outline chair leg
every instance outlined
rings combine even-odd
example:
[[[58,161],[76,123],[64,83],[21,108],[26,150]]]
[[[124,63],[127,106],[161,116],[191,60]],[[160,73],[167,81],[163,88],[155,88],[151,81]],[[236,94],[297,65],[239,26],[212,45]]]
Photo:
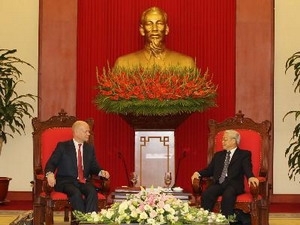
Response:
[[[44,214],[43,206],[39,204],[34,204],[33,209],[34,213],[33,222],[34,225],[42,225],[44,224],[43,220],[44,222],[44,218],[43,214]]]
[[[68,222],[69,220],[69,211],[70,213],[69,207],[65,207],[64,210],[64,222]]]
[[[255,201],[251,203],[251,213],[250,211],[251,219],[251,225],[260,225],[259,222],[258,206],[258,202],[256,201]]]
[[[269,204],[268,200],[264,199],[263,198],[260,202],[259,208],[260,214],[260,222],[259,220],[260,224],[258,225],[269,225]]]
[[[47,199],[45,210],[45,221],[46,225],[53,225],[54,223],[53,213],[52,202],[50,198],[48,201]]]
[[[102,208],[103,209],[107,207],[107,200],[98,200],[98,209],[100,212]]]
[[[72,208],[71,211],[71,220],[70,225],[78,225],[79,223],[76,219],[74,215],[73,216]]]

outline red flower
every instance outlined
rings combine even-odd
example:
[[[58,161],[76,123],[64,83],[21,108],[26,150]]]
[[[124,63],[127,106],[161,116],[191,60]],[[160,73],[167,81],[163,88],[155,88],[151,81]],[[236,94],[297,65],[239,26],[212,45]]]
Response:
[[[99,75],[97,74],[99,93],[95,100],[99,107],[110,111],[122,113],[122,108],[129,110],[128,102],[124,101],[134,101],[132,107],[138,107],[130,109],[133,111],[138,110],[145,103],[145,109],[140,109],[145,113],[146,113],[150,103],[146,103],[145,101],[149,100],[157,107],[160,101],[163,107],[170,107],[170,112],[176,110],[173,103],[166,104],[165,100],[180,101],[180,104],[177,108],[182,111],[186,106],[186,111],[192,107],[192,110],[197,110],[197,106],[201,110],[215,105],[214,101],[217,89],[208,73],[201,74],[200,70],[192,68],[174,68],[162,69],[157,67],[153,67],[148,69],[135,68],[131,69],[125,68],[119,68],[103,70],[103,74]],[[199,101],[196,105],[193,99]],[[182,101],[188,101],[188,105],[184,102]],[[112,100],[109,103],[107,99]],[[153,101],[157,101],[155,105]],[[158,106],[156,110],[160,110]],[[163,109],[167,112],[168,110]]]

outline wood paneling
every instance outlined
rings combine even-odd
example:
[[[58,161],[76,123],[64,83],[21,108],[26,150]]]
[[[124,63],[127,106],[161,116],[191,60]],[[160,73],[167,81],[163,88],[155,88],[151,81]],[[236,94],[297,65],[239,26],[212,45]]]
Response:
[[[76,111],[76,78],[77,36],[77,0],[58,1],[48,0],[40,0],[39,55],[39,60],[38,105],[38,114],[41,120],[45,120],[56,114],[63,108],[70,115],[75,115]]]

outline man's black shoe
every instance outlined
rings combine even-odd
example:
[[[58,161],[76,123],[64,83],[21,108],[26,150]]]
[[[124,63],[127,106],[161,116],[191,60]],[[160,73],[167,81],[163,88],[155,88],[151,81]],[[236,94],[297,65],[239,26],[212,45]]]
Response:
[[[238,221],[236,222],[231,222],[228,224],[233,225],[242,225],[242,223]]]

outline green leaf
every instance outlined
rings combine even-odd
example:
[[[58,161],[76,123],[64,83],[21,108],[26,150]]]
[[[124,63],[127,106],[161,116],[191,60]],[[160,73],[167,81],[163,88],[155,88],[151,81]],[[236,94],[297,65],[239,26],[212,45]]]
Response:
[[[8,135],[12,137],[14,133],[22,134],[25,130],[24,117],[28,117],[31,118],[34,110],[33,106],[27,100],[36,100],[36,96],[29,93],[27,94],[20,94],[16,91],[18,86],[25,82],[21,79],[22,73],[18,68],[19,64],[24,64],[32,68],[35,68],[30,64],[13,55],[18,51],[15,49],[11,50],[5,49],[0,49],[0,130],[5,136]],[[8,133],[5,128],[9,128],[12,133]]]

